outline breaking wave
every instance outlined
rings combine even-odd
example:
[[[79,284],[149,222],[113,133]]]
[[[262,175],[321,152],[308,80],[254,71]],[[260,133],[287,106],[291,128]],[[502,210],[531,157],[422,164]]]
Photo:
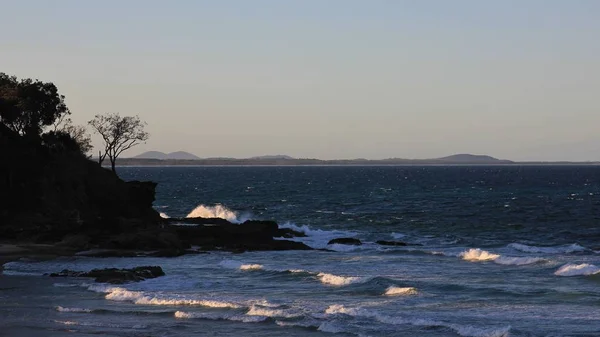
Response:
[[[167,214],[163,212],[159,212],[160,217],[166,219],[170,218]]]
[[[418,294],[418,292],[416,288],[412,287],[399,287],[391,286],[386,289],[384,295],[391,296],[401,296],[414,295]]]
[[[537,246],[533,246],[517,243],[511,243],[507,247],[517,250],[528,253],[534,253],[557,254],[566,253],[581,252],[589,250],[584,247],[577,244],[564,245],[560,246],[547,247]]]
[[[311,247],[316,249],[331,248],[335,249],[337,247],[330,247],[334,245],[328,245],[328,242],[333,239],[341,237],[353,237],[357,235],[357,233],[352,231],[334,230],[330,230],[314,229],[306,225],[299,226],[289,222],[287,222],[279,225],[280,228],[285,228],[304,233],[307,237],[298,237],[287,239],[304,243]],[[357,248],[357,246],[349,246],[351,250]],[[342,250],[347,248],[338,248]]]
[[[460,253],[459,256],[463,259],[469,261],[487,261],[494,260],[500,257],[500,255],[498,254],[494,254],[484,250],[478,249],[480,248],[476,248],[474,249],[470,249],[467,251]]]
[[[240,217],[238,213],[220,204],[217,204],[213,206],[209,206],[200,204],[194,209],[185,217],[190,218],[198,217],[207,218],[221,218],[227,220],[232,223],[241,223],[248,220],[248,216],[242,216]]]
[[[303,316],[303,313],[297,312],[287,309],[283,309],[264,307],[256,305],[252,305],[246,315],[250,316],[271,317],[294,318]]]
[[[598,274],[600,273],[600,268],[594,265],[585,263],[583,264],[568,264],[564,265],[557,270],[554,274],[558,276],[586,276]]]
[[[467,261],[471,261],[475,262],[482,261],[492,261],[495,263],[503,265],[525,265],[537,263],[546,261],[545,259],[536,257],[517,257],[501,256],[500,254],[496,254],[477,248],[473,248],[459,254],[459,257]]]
[[[225,320],[242,322],[249,323],[260,322],[264,321],[269,317],[261,316],[251,316],[240,314],[234,313],[212,312],[192,312],[176,311],[174,314],[175,318],[186,319],[198,319],[221,320]]]
[[[106,293],[105,299],[115,301],[129,302],[140,305],[174,306],[200,306],[214,308],[227,308],[234,309],[244,307],[236,303],[225,301],[210,299],[195,299],[176,297],[157,297],[145,294],[144,292],[138,291],[133,291],[118,287],[112,287],[92,285],[87,289],[93,291]]]
[[[264,266],[260,264],[245,264],[241,262],[233,260],[224,260],[219,263],[220,266],[231,269],[237,269],[245,271],[254,270],[261,270],[265,267]]]
[[[317,274],[317,276],[322,283],[325,284],[339,286],[343,286],[358,283],[363,283],[369,280],[368,278],[360,277],[344,276],[340,276],[332,274],[322,272]]]
[[[325,311],[325,315],[335,315],[342,314],[355,317],[362,317],[371,318],[385,324],[396,325],[409,325],[427,327],[444,327],[452,330],[461,336],[468,337],[508,337],[511,326],[491,328],[485,328],[463,325],[449,323],[422,318],[402,317],[385,315],[378,312],[361,308],[349,308],[343,305],[335,304],[328,307]]]

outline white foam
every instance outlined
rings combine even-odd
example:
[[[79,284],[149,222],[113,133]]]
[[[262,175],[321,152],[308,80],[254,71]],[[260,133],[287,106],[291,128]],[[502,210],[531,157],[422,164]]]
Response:
[[[532,253],[559,254],[564,253],[582,252],[588,249],[577,244],[564,245],[560,246],[547,247],[533,246],[517,243],[512,243],[507,246],[509,247],[523,252]]]
[[[331,285],[342,286],[348,285],[352,284],[365,282],[367,279],[362,277],[342,276],[326,273],[321,272],[317,274],[317,278],[318,277],[322,283]]]
[[[237,212],[231,210],[224,206],[220,204],[216,204],[215,206],[209,206],[200,204],[185,217],[190,218],[196,217],[209,218],[221,218],[227,220],[232,223],[241,223],[248,219],[248,216],[240,217]]]
[[[491,253],[487,251],[479,249],[480,248],[476,248],[474,249],[470,249],[466,251],[459,254],[460,257],[465,260],[470,261],[487,261],[494,260],[500,257],[500,255]]]
[[[233,260],[224,260],[219,263],[219,265],[225,268],[233,269],[237,269],[245,271],[258,270],[260,270],[264,268],[264,266],[260,264],[245,264],[241,262]]]
[[[542,262],[547,260],[537,257],[516,257],[502,256],[499,254],[491,253],[487,251],[477,248],[474,249],[470,249],[459,254],[458,256],[465,260],[470,261],[476,262],[481,261],[492,261],[495,263],[502,265],[518,265],[516,266],[532,264]]]
[[[210,299],[194,299],[186,298],[164,297],[157,297],[151,296],[139,291],[133,291],[118,287],[103,287],[91,286],[87,289],[94,291],[106,293],[105,297],[107,300],[131,302],[135,304],[142,305],[177,306],[201,306],[215,308],[241,308],[242,306],[238,304],[226,301]]]
[[[325,315],[330,315],[343,314],[351,316],[359,316],[373,318],[382,323],[394,325],[408,325],[432,327],[436,327],[436,326],[448,328],[453,330],[458,334],[465,337],[509,337],[510,326],[505,327],[487,328],[483,328],[449,323],[422,318],[391,316],[381,314],[375,311],[368,310],[361,308],[348,308],[343,305],[335,304],[329,306],[325,311]]]
[[[537,257],[512,257],[500,256],[499,258],[495,259],[494,260],[495,263],[503,265],[525,265],[538,263],[547,261],[545,259]]]
[[[212,312],[192,312],[176,311],[174,314],[175,318],[186,319],[200,319],[221,320],[225,320],[242,322],[249,323],[257,322],[261,322],[267,319],[269,317],[259,316],[250,316],[232,313]]]
[[[252,305],[246,315],[251,316],[274,317],[292,318],[301,317],[302,315],[301,313],[293,312],[289,310],[264,307],[256,305]]]
[[[564,265],[557,270],[553,275],[562,276],[584,276],[598,274],[600,273],[600,268],[594,265],[585,263],[583,264],[568,264]]]
[[[418,292],[416,288],[412,287],[399,287],[391,286],[387,288],[385,293],[384,294],[384,295],[391,296],[403,296],[414,295],[418,294]]]
[[[291,240],[301,242],[306,244],[312,248],[318,249],[329,248],[328,243],[330,240],[341,237],[354,237],[358,233],[350,231],[334,230],[329,230],[313,229],[306,225],[299,226],[289,222],[285,222],[278,227],[285,228],[304,233],[307,237],[298,237],[286,239],[287,240]]]
[[[259,264],[244,264],[240,266],[240,270],[259,270],[263,269],[263,265]]]
[[[159,212],[160,217],[166,219],[170,218],[167,214],[163,212]]]
[[[59,306],[57,306],[56,309],[57,311],[61,312],[65,312],[84,313],[89,313],[93,311],[91,309],[79,308],[70,308]]]

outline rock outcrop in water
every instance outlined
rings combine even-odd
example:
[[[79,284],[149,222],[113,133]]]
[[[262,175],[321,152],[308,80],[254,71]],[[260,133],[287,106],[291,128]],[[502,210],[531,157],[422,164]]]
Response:
[[[231,251],[311,249],[304,244],[286,240],[275,240],[274,236],[288,238],[304,234],[287,229],[280,229],[276,223],[271,221],[248,221],[239,225],[220,219],[193,218],[189,219],[162,219],[152,206],[155,196],[156,183],[135,181],[125,182],[115,174],[77,152],[47,146],[39,139],[23,137],[0,123],[0,152],[3,156],[0,166],[0,237],[4,242],[57,244],[64,256],[64,250],[71,248],[74,252],[96,248],[112,249],[117,255],[132,256],[138,255],[134,251],[152,251],[155,256],[176,256],[188,253],[191,246],[199,246],[205,250],[227,250]],[[189,226],[174,226],[174,222]]]
[[[79,277],[94,278],[96,282],[116,284],[120,284],[130,282],[137,282],[166,275],[160,266],[142,266],[129,269],[118,269],[114,268],[100,269],[94,269],[88,272],[82,272],[67,270],[65,269],[58,273],[53,273],[48,276],[52,277]]]
[[[328,244],[335,244],[354,245],[362,245],[362,243],[359,239],[353,238],[337,238],[329,241]]]
[[[312,249],[303,243],[287,240],[275,240],[276,237],[283,237],[306,236],[302,233],[287,229],[280,229],[276,222],[270,221],[260,221],[250,220],[240,224],[233,224],[226,220],[218,218],[186,218],[178,219],[174,219],[168,219],[169,223],[174,224],[171,227],[177,235],[191,245],[198,246],[205,250],[255,251],[258,250],[308,250]]]

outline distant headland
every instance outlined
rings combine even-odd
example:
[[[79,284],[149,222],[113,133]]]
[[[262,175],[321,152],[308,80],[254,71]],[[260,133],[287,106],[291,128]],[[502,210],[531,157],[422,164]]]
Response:
[[[427,159],[409,159],[399,158],[377,159],[338,159],[328,160],[308,158],[296,158],[286,155],[269,155],[246,158],[235,158],[223,157],[201,158],[191,153],[180,151],[167,154],[162,152],[154,151],[148,151],[131,158],[119,158],[117,163],[121,166],[237,166],[325,166],[329,165],[334,166],[391,165],[596,165],[600,162],[546,162],[526,161],[522,162],[500,159],[487,155],[463,154],[456,154],[444,157]]]

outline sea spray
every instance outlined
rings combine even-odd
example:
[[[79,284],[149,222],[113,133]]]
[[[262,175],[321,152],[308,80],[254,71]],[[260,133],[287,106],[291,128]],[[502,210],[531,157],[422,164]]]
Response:
[[[391,286],[386,289],[384,295],[389,296],[406,296],[419,294],[416,288],[412,287],[399,287]]]
[[[209,206],[200,204],[189,213],[186,217],[189,218],[199,217],[204,218],[221,218],[226,220],[232,223],[241,223],[249,219],[249,215],[241,216],[236,212],[220,204],[217,204],[213,206]]]

